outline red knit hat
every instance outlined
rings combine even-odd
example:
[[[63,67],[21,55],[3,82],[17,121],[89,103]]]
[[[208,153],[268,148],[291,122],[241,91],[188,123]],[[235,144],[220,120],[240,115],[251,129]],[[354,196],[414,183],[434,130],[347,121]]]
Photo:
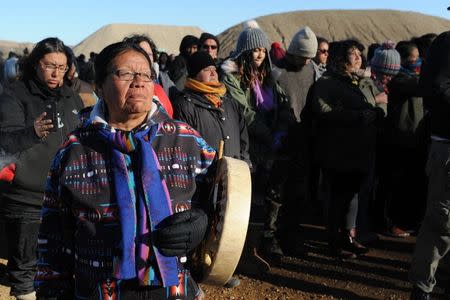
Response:
[[[277,42],[273,42],[271,46],[270,53],[271,60],[274,62],[278,61],[285,57],[286,51],[282,48],[281,43]]]

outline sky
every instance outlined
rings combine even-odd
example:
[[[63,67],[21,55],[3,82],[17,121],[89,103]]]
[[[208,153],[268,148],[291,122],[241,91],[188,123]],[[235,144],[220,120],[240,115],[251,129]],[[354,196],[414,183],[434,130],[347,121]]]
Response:
[[[74,46],[103,26],[116,23],[148,24],[198,26],[203,30],[217,35],[226,29],[243,21],[269,14],[303,10],[340,9],[392,9],[418,12],[443,18],[450,19],[450,11],[446,11],[450,1],[426,0],[380,0],[376,1],[334,0],[311,0],[307,1],[291,0],[217,0],[213,1],[201,0],[178,1],[170,0],[161,0],[157,1],[149,0],[77,0],[73,1],[59,0],[25,0],[17,1],[4,0],[0,5],[0,40],[35,43],[49,36],[57,36],[67,44]]]

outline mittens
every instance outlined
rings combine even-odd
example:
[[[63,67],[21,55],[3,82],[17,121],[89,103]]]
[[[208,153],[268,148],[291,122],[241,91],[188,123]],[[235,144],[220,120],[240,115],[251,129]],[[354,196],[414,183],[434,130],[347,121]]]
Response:
[[[207,216],[203,210],[194,208],[167,217],[158,224],[156,228],[152,233],[152,242],[158,249],[163,256],[183,256],[196,247],[202,240],[207,230],[208,220]]]

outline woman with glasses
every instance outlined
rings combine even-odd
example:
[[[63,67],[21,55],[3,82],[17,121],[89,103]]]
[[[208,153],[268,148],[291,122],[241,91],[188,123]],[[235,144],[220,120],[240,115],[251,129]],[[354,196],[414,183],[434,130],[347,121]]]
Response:
[[[193,198],[197,186],[196,179],[203,174],[212,162],[215,152],[194,129],[185,123],[171,119],[154,96],[154,86],[152,65],[148,54],[135,43],[119,42],[108,46],[99,53],[95,63],[97,92],[99,100],[94,107],[84,110],[81,117],[83,123],[71,133],[68,140],[56,155],[49,173],[44,199],[38,249],[39,259],[36,280],[36,292],[39,297],[56,297],[60,299],[181,299],[200,299],[201,293],[185,266],[187,253],[199,244],[207,230],[208,218]]]
[[[13,163],[14,177],[11,182],[1,185],[0,194],[2,201],[1,213],[5,221],[5,227],[8,239],[8,269],[12,295],[19,299],[35,299],[33,283],[36,267],[36,249],[38,229],[46,177],[53,158],[58,148],[66,139],[66,135],[75,128],[79,121],[77,114],[83,107],[82,99],[63,83],[68,69],[72,63],[62,41],[56,38],[48,38],[37,43],[33,50],[24,62],[21,78],[9,87],[2,95],[0,101],[0,148],[8,154],[14,155],[16,159]]]

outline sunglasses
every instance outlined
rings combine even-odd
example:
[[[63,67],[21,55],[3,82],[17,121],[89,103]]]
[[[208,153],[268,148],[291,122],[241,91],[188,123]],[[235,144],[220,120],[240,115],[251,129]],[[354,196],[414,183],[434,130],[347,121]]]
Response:
[[[326,49],[318,49],[319,52],[323,54],[328,53],[328,50]]]
[[[202,45],[202,48],[205,49],[209,49],[209,48],[213,50],[217,49],[217,45]]]

